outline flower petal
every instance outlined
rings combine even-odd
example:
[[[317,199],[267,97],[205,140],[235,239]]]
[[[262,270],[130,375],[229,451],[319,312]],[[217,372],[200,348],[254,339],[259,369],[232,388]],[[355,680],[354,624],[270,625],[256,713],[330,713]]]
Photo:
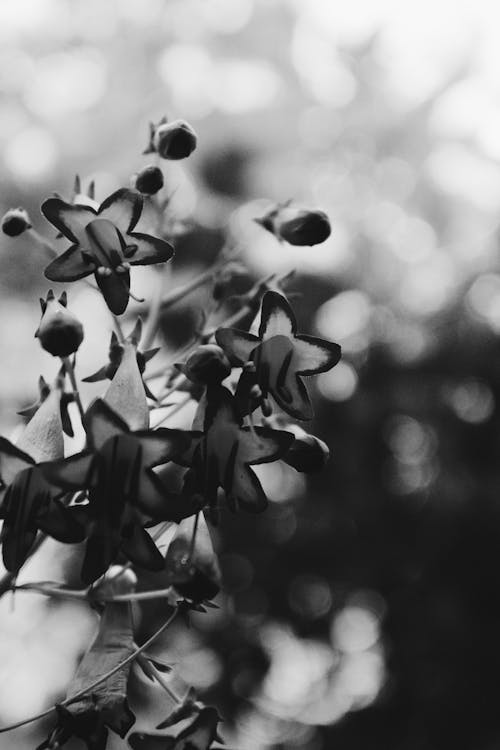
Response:
[[[93,450],[99,451],[110,438],[130,432],[128,426],[124,420],[102,399],[97,399],[90,406],[85,415],[85,428],[91,439],[91,446]]]
[[[155,571],[159,571],[163,569],[165,565],[165,560],[147,531],[136,524],[133,529],[132,536],[127,539],[123,539],[121,543],[121,550],[134,564],[145,569]]]
[[[142,449],[143,463],[146,467],[154,467],[168,462],[184,455],[190,446],[193,433],[184,430],[164,428],[158,428],[157,430],[151,431],[137,431],[132,434],[139,440]]]
[[[291,416],[300,420],[309,420],[313,418],[314,414],[311,402],[306,388],[298,375],[295,376],[291,375],[286,380],[282,387],[278,389],[270,389],[272,395],[280,407]]]
[[[91,261],[85,259],[81,253],[79,245],[73,245],[51,262],[46,268],[44,272],[46,278],[53,281],[62,282],[76,281],[87,276],[95,271],[95,264]]]
[[[252,352],[260,342],[259,338],[253,334],[235,329],[227,328],[221,328],[216,331],[215,336],[217,343],[224,351],[229,358],[232,364],[241,365],[250,360]]]
[[[78,506],[74,506],[67,508],[58,501],[53,501],[50,507],[42,516],[38,517],[37,522],[38,527],[47,534],[58,541],[66,543],[77,543],[83,541],[86,535],[86,531],[85,526],[80,523],[82,516],[81,512],[83,509]],[[76,514],[72,511],[77,510]]]
[[[282,335],[290,337],[296,333],[296,320],[293,311],[285,297],[277,292],[273,291],[267,291],[262,298],[261,319],[259,330],[259,335],[263,340],[278,335]]]
[[[253,471],[242,464],[238,464],[235,468],[231,493],[226,495],[229,506],[236,510],[240,506],[248,511],[257,513],[262,511],[267,507],[268,501],[264,491],[259,480]]]
[[[147,234],[137,233],[129,233],[127,239],[133,239],[129,244],[136,245],[138,249],[128,256],[126,249],[125,254],[130,265],[149,265],[168,261],[174,255],[174,250],[171,244],[166,241]]]
[[[315,337],[303,335],[297,335],[294,341],[294,352],[292,366],[296,373],[303,375],[310,375],[325,372],[335,366],[339,361],[341,357],[341,348],[338,344]]]
[[[44,476],[48,481],[63,489],[70,490],[77,490],[87,488],[92,481],[92,470],[93,454],[85,451],[64,459],[43,463],[38,465]]]
[[[140,194],[126,188],[121,188],[106,198],[101,205],[98,211],[99,217],[110,221],[118,227],[122,233],[130,232],[136,225],[141,215],[143,202]]]
[[[125,312],[128,305],[130,285],[130,274],[127,272],[119,274],[114,272],[109,276],[103,276],[95,273],[95,278],[99,288],[110,311],[116,315],[120,315]]]
[[[116,538],[110,529],[103,525],[95,529],[94,533],[87,539],[84,559],[82,564],[81,577],[84,584],[89,585],[106,572],[111,563],[114,561],[118,551],[118,543]]]
[[[239,442],[240,446],[239,453],[240,459],[247,465],[255,465],[274,461],[285,455],[295,440],[295,436],[290,432],[278,430],[274,430],[266,427],[255,427],[253,431],[248,428],[241,428],[239,435]]]
[[[41,211],[47,220],[61,232],[66,237],[77,244],[81,242],[84,235],[86,225],[96,216],[96,211],[89,206],[75,205],[67,203],[59,198],[49,198],[41,205]]]

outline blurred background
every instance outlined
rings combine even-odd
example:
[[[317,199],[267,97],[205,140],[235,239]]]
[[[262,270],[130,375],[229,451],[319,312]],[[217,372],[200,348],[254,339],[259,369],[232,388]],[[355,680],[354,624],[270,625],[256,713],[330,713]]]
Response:
[[[174,629],[164,644],[180,678],[221,710],[228,747],[243,750],[355,750],[494,750],[500,741],[498,672],[500,668],[500,414],[500,282],[499,253],[500,161],[500,8],[494,0],[422,0],[418,3],[383,0],[147,0],[20,0],[0,3],[0,213],[23,204],[44,237],[54,238],[38,211],[41,201],[55,190],[70,199],[75,174],[94,180],[101,200],[152,158],[140,155],[148,141],[148,123],[166,115],[188,119],[199,135],[199,147],[187,162],[164,163],[171,214],[187,231],[179,240],[172,273],[175,284],[208,267],[227,238],[239,245],[251,282],[270,273],[298,269],[292,286],[300,329],[341,343],[343,362],[311,383],[317,416],[310,430],[327,442],[333,454],[326,471],[309,481],[285,466],[262,475],[272,502],[263,516],[225,515],[214,537],[225,580],[220,611],[196,617],[195,627]],[[0,724],[23,719],[61,697],[96,623],[85,607],[20,595],[3,598],[0,651]],[[46,294],[45,254],[28,235],[14,240],[0,239],[0,423],[2,434],[15,438],[22,421],[16,412],[37,400],[37,376],[54,377],[57,366],[32,337],[39,320],[38,296]],[[274,202],[289,200],[326,211],[332,221],[332,237],[312,250],[280,244],[253,221]],[[104,363],[109,340],[102,323],[105,311],[81,284],[70,286],[70,305],[87,327],[78,375],[88,375]],[[65,576],[76,582],[67,548],[54,544],[25,567],[24,581]],[[201,303],[197,295],[185,299],[164,320],[165,349],[175,350],[187,337]],[[48,731],[50,722],[0,736],[0,748],[34,748]],[[144,635],[164,614],[158,602],[136,614]],[[148,292],[154,272],[147,269],[133,278],[136,293]],[[131,306],[127,331],[141,306]]]

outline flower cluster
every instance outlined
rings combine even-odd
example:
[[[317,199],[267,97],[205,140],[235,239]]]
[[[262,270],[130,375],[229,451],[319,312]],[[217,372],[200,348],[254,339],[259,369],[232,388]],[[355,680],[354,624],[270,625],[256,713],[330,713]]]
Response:
[[[42,317],[35,335],[46,352],[61,359],[61,368],[52,388],[41,376],[39,401],[22,413],[30,419],[18,445],[0,437],[0,511],[3,560],[12,586],[20,569],[46,535],[84,548],[80,574],[82,589],[78,593],[100,612],[98,633],[79,666],[65,700],[57,706],[57,724],[40,748],[58,748],[75,735],[84,740],[90,750],[105,749],[109,729],[124,738],[136,721],[127,701],[127,684],[134,677],[129,665],[135,660],[149,679],[161,685],[160,666],[135,645],[129,603],[135,595],[135,574],[143,570],[161,573],[166,587],[159,593],[175,613],[192,609],[204,611],[221,587],[221,577],[206,518],[214,523],[225,510],[258,513],[265,509],[269,500],[253,466],[281,461],[301,472],[321,471],[329,457],[327,445],[291,420],[311,420],[314,409],[304,379],[334,367],[341,357],[338,344],[299,333],[296,318],[278,280],[259,282],[240,299],[242,314],[201,332],[180,361],[163,371],[168,385],[156,393],[145,367],[161,347],[157,336],[162,308],[181,298],[184,290],[165,290],[166,276],[159,276],[159,297],[147,301],[148,317],[144,329],[140,317],[126,337],[117,318],[126,312],[131,295],[131,267],[162,264],[173,257],[172,237],[151,235],[151,213],[156,214],[160,228],[168,202],[157,198],[165,185],[160,167],[148,165],[135,174],[133,189],[123,187],[97,204],[93,182],[84,194],[78,177],[69,203],[57,195],[42,202],[42,214],[58,232],[57,242],[70,243],[61,253],[35,231],[22,208],[9,211],[2,224],[4,232],[13,237],[25,231],[53,255],[44,272],[48,280],[65,284],[85,280],[103,298],[112,315],[115,330],[111,336],[108,361],[82,381],[107,384],[105,392],[85,407],[81,400],[75,364],[84,336],[83,325],[69,309],[65,290],[57,298],[51,289],[41,301]],[[159,741],[159,747],[208,749],[218,741],[219,712],[199,701],[191,690],[154,730],[129,734],[132,750]],[[278,238],[297,245],[321,243],[330,233],[329,221],[323,212],[279,206],[258,221]],[[151,126],[147,151],[169,161],[187,158],[198,144],[195,132],[185,121],[164,119]],[[152,410],[173,407],[168,399],[174,390],[198,402],[191,429],[149,425]],[[250,274],[229,255],[220,257],[217,273],[203,274],[187,290],[210,283],[217,308],[236,274]],[[85,438],[80,450],[64,456],[63,433],[75,435],[69,411],[77,407]],[[119,590],[107,584],[116,564],[126,585]],[[166,549],[159,541],[167,527],[176,527]],[[149,216],[145,231],[138,231],[145,205]],[[39,584],[37,590],[57,596],[59,590]],[[176,411],[183,402],[173,402]]]

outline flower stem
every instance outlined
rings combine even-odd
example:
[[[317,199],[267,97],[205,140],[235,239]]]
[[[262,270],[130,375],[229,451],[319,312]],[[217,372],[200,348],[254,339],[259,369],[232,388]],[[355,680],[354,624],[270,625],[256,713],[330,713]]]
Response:
[[[76,379],[73,365],[69,357],[61,357],[62,361],[66,371],[68,374],[73,391],[73,395],[78,408],[78,409],[83,426],[84,422],[84,411],[80,396]]]

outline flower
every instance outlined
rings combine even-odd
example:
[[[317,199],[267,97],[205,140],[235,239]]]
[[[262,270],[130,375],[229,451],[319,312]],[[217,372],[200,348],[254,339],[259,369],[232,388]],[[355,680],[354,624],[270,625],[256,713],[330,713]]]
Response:
[[[213,344],[205,344],[197,347],[188,357],[185,363],[179,367],[183,374],[196,384],[206,385],[211,384],[218,384],[231,374],[231,366],[229,361],[223,350],[220,346]]]
[[[164,186],[164,179],[163,174],[160,168],[156,166],[146,166],[136,175],[135,182],[135,188],[140,192],[147,195],[154,195]]]
[[[197,500],[202,505],[208,504],[212,507],[216,506],[218,486],[223,488],[230,508],[235,510],[240,507],[251,512],[261,512],[267,505],[267,498],[257,477],[250,467],[258,464],[271,462],[284,456],[295,438],[291,433],[263,427],[243,427],[235,398],[227,388],[220,386],[209,387],[199,407],[193,426],[195,431],[190,434],[190,445],[187,451],[174,459],[177,463],[191,468],[185,476],[184,492]],[[204,428],[202,433],[196,431],[200,425]]]
[[[296,246],[312,246],[323,242],[330,236],[331,230],[330,222],[326,213],[320,210],[315,210],[279,205],[269,210],[263,217],[254,220],[259,224],[278,238]]]
[[[169,123],[166,117],[163,117],[156,126],[150,122],[150,137],[148,145],[144,152],[145,154],[154,152],[158,153],[161,158],[172,160],[178,160],[186,158],[195,150],[197,143],[197,136],[194,130],[186,121],[179,119],[173,121]]]
[[[75,735],[86,743],[88,750],[105,750],[108,736],[108,727],[123,739],[136,720],[129,707],[127,699],[127,685],[131,666],[130,662],[89,692],[64,706],[57,706],[57,723],[47,739],[36,749],[59,748]],[[101,615],[98,633],[93,643],[81,661],[67,693],[69,699],[110,671],[133,653],[134,647],[131,611],[127,603],[107,602]]]
[[[83,326],[77,318],[67,310],[67,297],[64,291],[57,301],[52,290],[48,291],[46,300],[40,299],[42,314],[41,322],[35,334],[44,349],[54,356],[65,357],[76,352],[84,338]]]
[[[122,362],[125,346],[119,343],[116,333],[112,331],[109,349],[109,362],[91,375],[82,379],[83,382],[97,382],[107,379],[112,380]],[[135,348],[137,365],[141,375],[144,373],[146,364],[159,350],[159,346],[142,352],[138,347],[142,332],[142,321],[139,317],[133,330],[125,340],[125,345],[129,344]],[[143,380],[144,389],[147,396],[156,401],[155,397]]]
[[[295,316],[286,298],[277,292],[267,291],[262,298],[261,319],[258,336],[237,329],[221,328],[215,334],[216,341],[224,350],[232,363],[241,366],[249,363],[241,378],[237,394],[241,403],[243,393],[247,393],[249,402],[257,384],[260,390],[258,394],[260,403],[268,410],[267,397],[270,393],[280,407],[292,417],[303,420],[312,419],[313,411],[302,377],[324,372],[336,365],[340,359],[341,350],[338,344],[314,337],[296,333],[297,327]]]
[[[142,209],[142,199],[139,193],[123,188],[106,198],[97,210],[91,206],[67,203],[58,197],[50,198],[43,203],[41,209],[45,217],[68,239],[73,243],[64,253],[51,262],[45,270],[45,276],[52,281],[64,282],[75,281],[94,273],[96,281],[111,312],[118,315],[126,310],[130,294],[130,267],[136,265],[148,265],[168,261],[173,255],[173,247],[164,240],[145,234],[133,231],[141,215]]]
[[[220,590],[221,575],[217,559],[215,554],[207,524],[201,511],[198,517],[193,516],[182,520],[167,550],[165,561],[169,584],[174,586],[181,596],[185,597],[195,603],[212,599]],[[195,533],[193,548],[192,546],[193,532]]]
[[[166,463],[185,451],[189,443],[188,433],[165,428],[133,431],[105,401],[97,399],[85,414],[85,426],[90,448],[68,458],[43,464],[42,469],[48,481],[68,491],[88,489],[90,502],[84,508],[86,515],[87,542],[81,575],[83,581],[89,585],[105,572],[120,551],[135,564],[150,570],[161,570],[164,566],[164,559],[144,527],[165,520],[179,521],[194,512],[184,498],[169,493],[152,468]]]
[[[4,519],[1,535],[3,561],[6,569],[13,573],[17,573],[29,555],[38,531],[42,530],[61,542],[72,543],[82,541],[84,537],[84,531],[79,521],[77,507],[67,508],[59,501],[60,490],[49,483],[44,476],[40,467],[30,455],[17,447],[4,437],[0,437],[0,518]]]
[[[14,237],[18,236],[28,229],[32,227],[28,214],[24,208],[20,207],[16,209],[9,209],[4,215],[1,222],[2,230],[7,236]]]

